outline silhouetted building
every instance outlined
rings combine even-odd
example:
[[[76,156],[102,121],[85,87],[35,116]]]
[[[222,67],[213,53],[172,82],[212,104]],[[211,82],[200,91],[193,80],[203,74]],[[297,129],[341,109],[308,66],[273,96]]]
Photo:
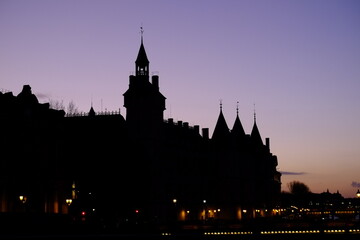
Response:
[[[81,213],[106,219],[114,218],[117,222],[124,223],[133,221],[166,222],[177,220],[202,220],[206,221],[214,219],[233,220],[267,215],[266,211],[276,206],[280,197],[281,175],[276,169],[277,157],[270,152],[270,142],[267,137],[265,146],[255,120],[251,133],[246,135],[237,112],[233,128],[229,129],[220,107],[220,112],[212,137],[209,139],[209,129],[197,126],[189,126],[188,122],[176,121],[170,118],[164,121],[163,114],[166,99],[159,90],[159,79],[158,75],[149,76],[149,63],[142,39],[135,65],[135,75],[129,76],[129,88],[124,94],[124,106],[126,110],[126,119],[118,112],[111,112],[96,113],[91,106],[89,114],[65,115],[65,111],[49,109],[49,104],[40,104],[28,85],[25,85],[21,93],[14,97],[11,92],[0,93],[0,117],[3,129],[0,135],[1,157],[0,192],[1,196],[0,212],[18,212],[23,211],[72,214],[76,216]]]

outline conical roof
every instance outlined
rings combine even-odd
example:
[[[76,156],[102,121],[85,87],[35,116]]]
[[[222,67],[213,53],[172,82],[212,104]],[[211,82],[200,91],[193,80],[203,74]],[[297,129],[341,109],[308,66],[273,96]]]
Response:
[[[90,116],[95,116],[96,114],[92,106],[91,107],[88,114]]]
[[[231,132],[234,136],[245,136],[245,132],[242,125],[239,117],[237,113],[237,115]]]
[[[212,136],[212,139],[223,139],[228,137],[230,132],[229,133],[229,129],[223,114],[222,111],[221,107],[220,109],[220,113]]]
[[[259,131],[256,123],[256,120],[254,120],[254,124],[252,129],[251,136],[252,141],[256,144],[260,144],[263,145],[263,142]]]
[[[149,64],[149,60],[148,60],[146,52],[143,44],[143,40],[141,38],[141,43],[137,58],[135,62],[138,65],[145,65]]]

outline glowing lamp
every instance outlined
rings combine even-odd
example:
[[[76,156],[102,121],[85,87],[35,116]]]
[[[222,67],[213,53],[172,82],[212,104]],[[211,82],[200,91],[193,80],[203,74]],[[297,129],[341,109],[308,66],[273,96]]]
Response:
[[[25,203],[27,199],[26,196],[21,195],[20,194],[19,199],[22,203]]]
[[[72,199],[67,199],[65,200],[67,205],[70,206],[72,202]]]

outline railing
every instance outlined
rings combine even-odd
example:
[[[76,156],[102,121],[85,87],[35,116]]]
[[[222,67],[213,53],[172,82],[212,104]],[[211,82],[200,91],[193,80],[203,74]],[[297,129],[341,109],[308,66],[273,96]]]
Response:
[[[121,115],[121,111],[120,110],[118,111],[100,111],[95,113],[95,116],[99,116],[116,115]],[[75,113],[67,113],[66,112],[65,117],[84,117],[89,116],[89,112],[77,112]]]
[[[180,121],[181,123],[180,125],[179,121],[173,121],[168,119],[164,119],[163,122],[169,124],[171,123],[172,124],[175,126],[180,126],[184,128],[188,128],[188,129],[193,130],[198,127],[200,126],[197,125],[193,126],[189,125],[189,123],[187,122]],[[198,126],[196,127],[194,126]]]
[[[10,92],[12,91],[2,88],[0,88],[0,92],[4,94],[5,93]]]

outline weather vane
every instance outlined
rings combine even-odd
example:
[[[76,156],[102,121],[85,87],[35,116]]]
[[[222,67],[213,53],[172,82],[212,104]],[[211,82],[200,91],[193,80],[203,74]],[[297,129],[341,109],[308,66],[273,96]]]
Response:
[[[143,41],[143,32],[144,32],[142,24],[141,25],[140,29],[141,37],[141,44]]]

